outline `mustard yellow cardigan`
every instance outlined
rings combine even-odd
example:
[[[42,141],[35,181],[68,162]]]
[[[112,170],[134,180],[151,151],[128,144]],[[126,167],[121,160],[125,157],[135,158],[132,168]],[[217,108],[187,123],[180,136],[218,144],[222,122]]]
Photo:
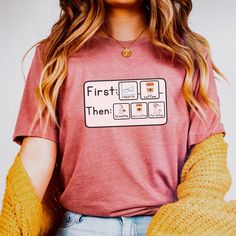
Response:
[[[194,145],[182,169],[181,176],[181,180],[177,188],[178,201],[161,206],[152,219],[148,227],[146,236],[236,236],[236,200],[225,201],[224,197],[231,185],[231,176],[227,166],[227,144],[224,140],[222,132],[208,138],[201,143]],[[54,235],[59,224],[64,211],[58,201],[62,188],[59,176],[59,168],[60,164],[57,160],[52,178],[41,203],[38,198],[20,158],[18,153],[8,173],[6,179],[6,188],[2,204],[2,211],[0,217],[0,236],[25,236]]]

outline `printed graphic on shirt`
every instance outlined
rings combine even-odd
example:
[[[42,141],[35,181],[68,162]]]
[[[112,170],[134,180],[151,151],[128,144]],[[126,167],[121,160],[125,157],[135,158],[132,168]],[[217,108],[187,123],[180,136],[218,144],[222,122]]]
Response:
[[[159,125],[163,125],[167,123],[167,102],[166,83],[164,79],[160,78],[143,78],[141,79],[113,80],[108,80],[86,81],[84,84],[84,113],[85,123],[87,127],[104,127],[127,126]]]

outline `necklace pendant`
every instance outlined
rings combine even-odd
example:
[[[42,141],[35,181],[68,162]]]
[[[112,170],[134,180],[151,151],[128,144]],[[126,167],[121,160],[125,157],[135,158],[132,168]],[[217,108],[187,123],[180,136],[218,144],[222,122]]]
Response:
[[[121,53],[122,56],[126,57],[130,57],[131,55],[131,50],[127,48],[124,48]]]

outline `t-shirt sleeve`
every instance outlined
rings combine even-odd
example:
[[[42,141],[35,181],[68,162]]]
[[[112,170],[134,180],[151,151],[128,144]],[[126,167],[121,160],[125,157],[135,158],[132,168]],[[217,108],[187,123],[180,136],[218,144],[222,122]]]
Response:
[[[43,115],[43,120],[42,124],[43,128],[41,130],[39,119],[35,124],[33,128],[30,133],[31,126],[37,111],[37,105],[35,95],[35,88],[39,85],[41,73],[43,68],[43,64],[40,57],[40,45],[36,47],[32,62],[26,79],[22,97],[18,114],[16,121],[15,128],[13,134],[13,141],[20,145],[21,145],[24,137],[28,136],[35,137],[39,137],[51,140],[57,143],[58,141],[58,127],[49,120],[48,127],[44,133],[44,126],[46,122],[46,119]]]
[[[204,140],[213,135],[219,133],[223,133],[225,136],[225,131],[224,126],[221,122],[221,113],[218,117],[216,114],[211,108],[205,105],[204,106],[204,110],[206,115],[206,120],[204,125],[201,120],[192,109],[190,112],[190,125],[188,139],[188,148],[189,148],[193,145],[199,143]],[[209,69],[209,84],[207,93],[209,97],[210,98],[215,102],[219,109],[220,111],[220,100],[218,94],[214,75],[212,63],[208,53],[206,53],[206,59]],[[197,84],[196,81],[197,78],[199,73],[196,73],[195,80],[195,84]],[[201,100],[199,104],[202,104]],[[196,90],[196,85],[195,88]]]

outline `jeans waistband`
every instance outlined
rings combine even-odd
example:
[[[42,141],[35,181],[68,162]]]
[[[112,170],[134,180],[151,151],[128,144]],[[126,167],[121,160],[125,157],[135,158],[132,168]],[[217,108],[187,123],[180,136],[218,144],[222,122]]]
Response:
[[[145,219],[149,220],[154,216],[152,215],[144,215],[126,216],[117,216],[113,217],[105,216],[100,216],[86,215],[78,213],[73,212],[68,210],[67,209],[64,213],[64,217],[69,220],[74,220],[72,221],[79,222],[82,216],[83,217],[89,217],[98,218],[106,220],[120,220],[121,222],[130,221],[137,221]]]

